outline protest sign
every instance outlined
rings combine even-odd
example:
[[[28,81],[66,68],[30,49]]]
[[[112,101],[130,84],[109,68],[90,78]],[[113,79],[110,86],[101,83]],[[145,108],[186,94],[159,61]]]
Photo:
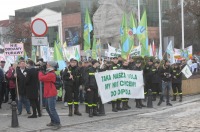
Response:
[[[144,97],[144,88],[143,75],[143,71],[139,71],[121,70],[112,70],[110,71],[103,72],[97,73],[95,74],[95,78],[96,78],[99,91],[101,97],[102,103],[106,103],[110,101],[115,100],[119,98],[128,98],[143,99]]]
[[[68,61],[72,58],[77,59],[75,60],[80,60],[81,59],[80,56],[80,45],[75,45],[77,46],[73,46],[65,48],[64,49],[64,55]]]
[[[24,47],[23,43],[11,43],[9,44],[5,44],[4,47],[4,55],[7,56],[23,56],[24,54]]]
[[[130,54],[132,56],[141,56],[141,46],[138,46],[134,48]]]

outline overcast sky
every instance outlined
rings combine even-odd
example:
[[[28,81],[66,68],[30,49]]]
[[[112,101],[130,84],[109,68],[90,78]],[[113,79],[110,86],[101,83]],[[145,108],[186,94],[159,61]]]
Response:
[[[9,18],[9,15],[13,15],[16,13],[14,12],[16,9],[20,9],[33,6],[42,4],[47,3],[54,1],[58,1],[56,0],[1,0],[0,3],[1,1],[0,6],[0,20],[5,20]]]

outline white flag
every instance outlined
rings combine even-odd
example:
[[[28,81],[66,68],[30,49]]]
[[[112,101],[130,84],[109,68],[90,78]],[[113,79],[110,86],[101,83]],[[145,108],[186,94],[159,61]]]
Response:
[[[192,74],[188,66],[186,65],[182,70],[181,72],[185,75],[186,78],[190,78],[188,77],[192,76]]]
[[[163,59],[162,52],[161,43],[159,47],[158,59],[161,60]]]

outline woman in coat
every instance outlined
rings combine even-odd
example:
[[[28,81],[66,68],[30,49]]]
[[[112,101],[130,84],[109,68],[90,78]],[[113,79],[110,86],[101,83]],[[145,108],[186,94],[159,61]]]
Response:
[[[39,100],[39,87],[38,72],[36,68],[34,66],[34,62],[31,60],[30,59],[27,63],[27,69],[26,82],[25,86],[26,84],[26,95],[29,100],[32,107],[33,113],[32,115],[27,118],[37,118],[37,114],[38,111],[38,116],[41,117],[41,114]],[[35,111],[37,110],[37,112]]]
[[[12,63],[10,68],[9,66],[9,69],[6,73],[6,78],[8,81],[8,88],[10,89],[11,97],[12,101],[15,101],[16,97],[16,78],[14,76],[15,72],[16,64],[12,65]]]

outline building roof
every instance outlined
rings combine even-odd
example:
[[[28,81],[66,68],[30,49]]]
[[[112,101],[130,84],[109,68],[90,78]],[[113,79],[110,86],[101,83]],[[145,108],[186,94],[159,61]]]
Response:
[[[10,24],[10,20],[4,20],[0,21],[0,27],[8,27]]]

